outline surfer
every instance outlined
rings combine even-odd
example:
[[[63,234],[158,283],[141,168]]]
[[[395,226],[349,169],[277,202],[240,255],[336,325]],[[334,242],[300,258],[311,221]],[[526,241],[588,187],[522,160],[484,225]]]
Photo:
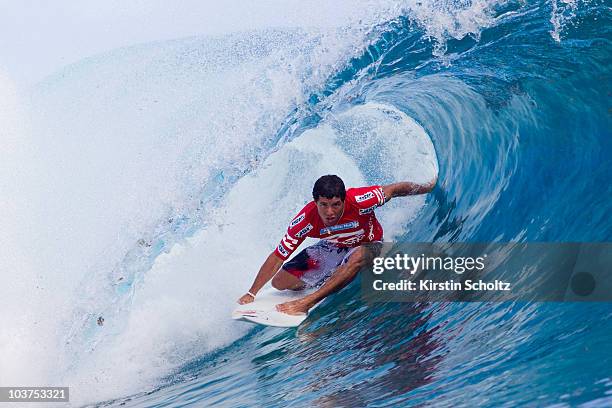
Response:
[[[381,186],[372,186],[346,189],[342,179],[335,175],[324,175],[315,182],[313,190],[313,201],[309,202],[291,221],[286,233],[275,250],[265,260],[248,292],[238,299],[239,305],[253,302],[258,291],[271,279],[273,287],[279,290],[299,290],[309,287],[319,289],[299,299],[277,305],[277,310],[289,314],[305,313],[322,299],[348,284],[362,267],[370,262],[380,252],[380,246],[370,243],[381,243],[383,239],[383,229],[373,211],[395,197],[423,194],[430,192],[436,184],[437,178],[426,184],[402,182]],[[290,261],[285,262],[292,253],[296,250],[306,237],[321,238],[318,242],[304,249]]]

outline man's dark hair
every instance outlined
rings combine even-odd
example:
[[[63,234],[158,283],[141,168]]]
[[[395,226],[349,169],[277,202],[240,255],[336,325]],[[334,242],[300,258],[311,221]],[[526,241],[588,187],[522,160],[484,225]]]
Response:
[[[321,177],[316,181],[314,185],[312,194],[315,201],[317,201],[320,197],[324,197],[330,199],[334,197],[339,197],[343,201],[345,200],[346,194],[345,186],[341,178],[335,175],[326,175]]]

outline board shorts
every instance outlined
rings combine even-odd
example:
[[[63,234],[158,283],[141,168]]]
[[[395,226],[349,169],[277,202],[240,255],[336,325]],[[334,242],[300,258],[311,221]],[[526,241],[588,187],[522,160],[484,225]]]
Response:
[[[284,264],[282,268],[305,283],[307,287],[316,287],[322,285],[338,267],[348,262],[349,257],[360,247],[339,247],[325,240],[320,240],[315,244],[304,249],[289,261]],[[380,245],[367,247],[380,252]]]

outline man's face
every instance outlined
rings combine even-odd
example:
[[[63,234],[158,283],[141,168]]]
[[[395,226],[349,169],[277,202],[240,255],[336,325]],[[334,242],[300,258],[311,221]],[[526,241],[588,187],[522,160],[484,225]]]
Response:
[[[344,209],[344,201],[338,197],[334,197],[330,199],[324,197],[320,197],[316,202],[319,215],[323,221],[325,226],[331,226],[336,224],[339,220],[343,213]]]

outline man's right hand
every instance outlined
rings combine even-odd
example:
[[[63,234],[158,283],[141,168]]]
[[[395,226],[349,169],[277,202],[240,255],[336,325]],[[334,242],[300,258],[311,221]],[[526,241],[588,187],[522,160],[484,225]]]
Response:
[[[251,294],[247,293],[245,294],[237,300],[237,303],[241,304],[246,304],[250,303],[254,301],[254,297]]]

